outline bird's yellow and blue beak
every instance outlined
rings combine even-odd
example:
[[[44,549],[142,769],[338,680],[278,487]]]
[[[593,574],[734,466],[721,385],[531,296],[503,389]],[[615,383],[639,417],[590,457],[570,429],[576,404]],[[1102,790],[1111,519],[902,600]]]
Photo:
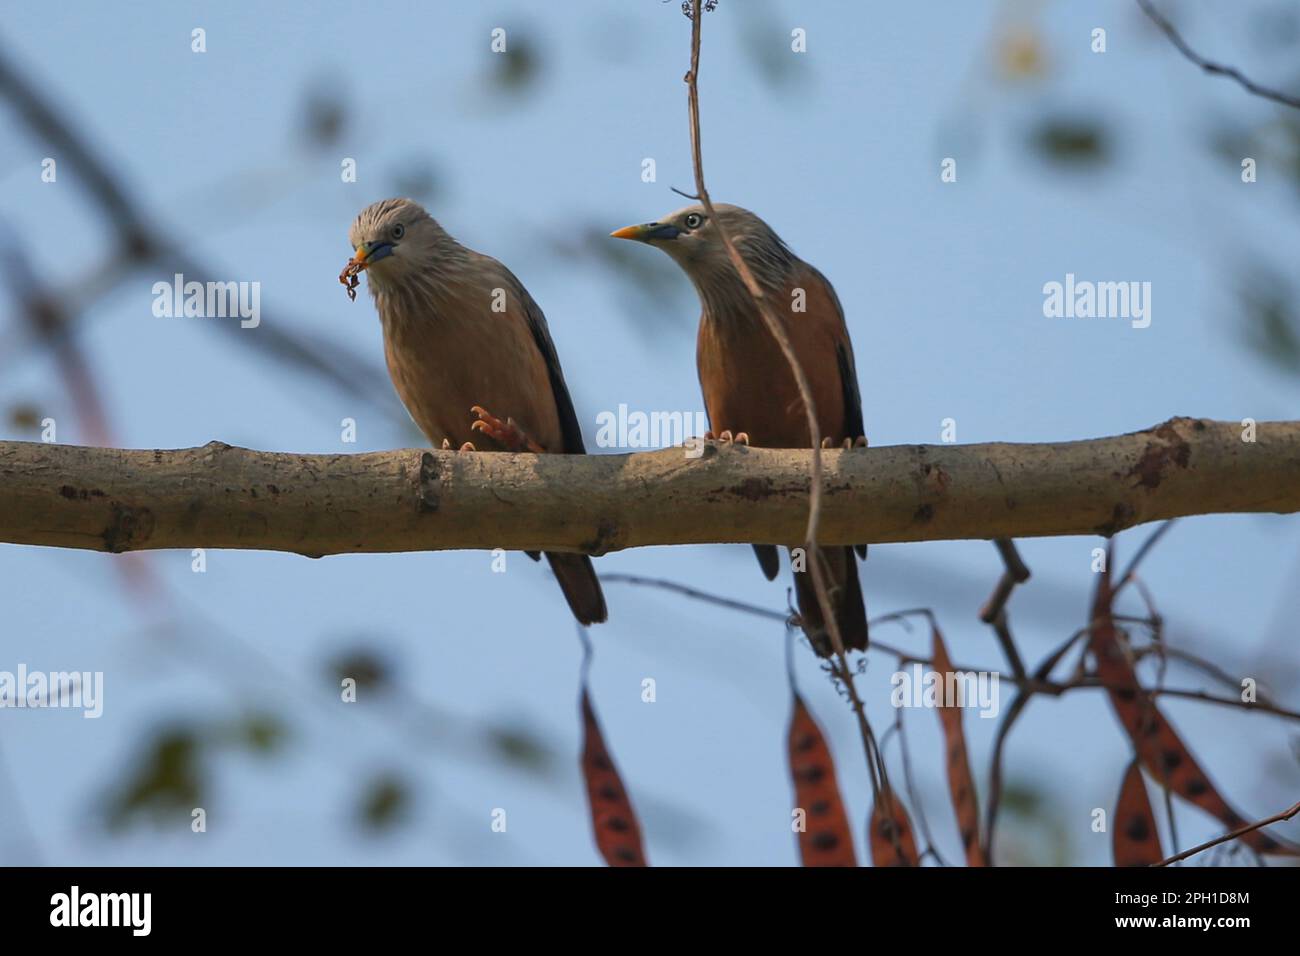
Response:
[[[669,240],[677,238],[681,231],[673,225],[655,222],[624,227],[611,233],[610,237],[647,242]]]
[[[370,267],[375,262],[392,255],[395,247],[392,243],[376,240],[371,240],[363,243],[356,248],[353,260],[360,268],[364,269]]]

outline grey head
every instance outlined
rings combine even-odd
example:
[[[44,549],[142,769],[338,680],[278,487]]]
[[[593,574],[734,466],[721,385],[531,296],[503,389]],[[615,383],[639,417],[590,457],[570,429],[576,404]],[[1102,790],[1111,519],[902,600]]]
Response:
[[[464,260],[468,251],[447,234],[420,204],[406,197],[378,201],[363,209],[349,229],[349,241],[354,250],[353,260],[367,273],[372,292],[397,290],[414,285],[427,285]]]
[[[657,247],[674,259],[689,276],[706,302],[733,298],[744,288],[721,239],[719,224],[732,239],[744,260],[759,281],[769,288],[779,287],[799,260],[769,225],[752,211],[734,205],[717,202],[714,206],[715,222],[701,204],[691,205],[668,214],[657,221],[626,227],[611,233],[612,237],[639,241]]]

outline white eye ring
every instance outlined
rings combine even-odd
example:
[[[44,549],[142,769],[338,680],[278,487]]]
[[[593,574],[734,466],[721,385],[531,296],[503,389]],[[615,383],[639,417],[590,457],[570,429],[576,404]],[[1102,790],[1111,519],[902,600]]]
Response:
[[[403,224],[399,223],[392,227],[392,237],[399,240],[405,235],[405,228]]]
[[[684,218],[684,225],[689,229],[696,229],[703,223],[703,217],[696,213],[692,213]]]

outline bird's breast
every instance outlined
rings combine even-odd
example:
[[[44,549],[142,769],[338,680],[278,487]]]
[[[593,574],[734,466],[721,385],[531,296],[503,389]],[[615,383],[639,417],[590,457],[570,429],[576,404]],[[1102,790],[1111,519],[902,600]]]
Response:
[[[385,358],[395,389],[416,424],[436,447],[446,438],[455,448],[468,441],[485,450],[493,443],[469,427],[475,419],[469,408],[479,404],[501,419],[512,418],[534,439],[547,448],[560,447],[560,426],[545,364],[525,322],[509,312],[493,312],[488,295],[481,304],[473,301],[451,302],[423,315],[383,315]]]

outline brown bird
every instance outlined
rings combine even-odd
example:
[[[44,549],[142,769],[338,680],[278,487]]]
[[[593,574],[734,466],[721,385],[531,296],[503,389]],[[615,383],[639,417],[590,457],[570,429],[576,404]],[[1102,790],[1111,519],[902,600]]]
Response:
[[[610,234],[615,238],[639,240],[662,249],[680,265],[695,285],[702,307],[697,344],[698,373],[712,435],[761,447],[809,448],[812,440],[802,401],[788,363],[730,259],[714,223],[702,205],[692,205],[655,222],[625,227]],[[817,269],[798,258],[763,220],[745,208],[715,203],[714,211],[783,321],[786,333],[810,385],[824,446],[866,444],[852,347],[840,303],[832,286]],[[823,548],[836,622],[846,648],[865,649],[868,641],[865,607],[853,552],[865,558],[866,546]],[[796,593],[803,627],[817,653],[829,655],[830,642],[809,573],[792,557]],[[779,556],[773,545],[753,545],[761,567],[770,581],[779,571]]]
[[[416,425],[435,446],[477,452],[474,440],[485,441],[489,450],[584,454],[582,434],[543,312],[520,282],[501,262],[459,244],[417,203],[408,199],[388,199],[364,208],[348,231],[355,253],[340,279],[355,286],[357,273],[365,270],[382,326],[387,366],[396,391]],[[605,621],[608,611],[589,556],[570,553],[545,553],[576,620],[585,625]]]

